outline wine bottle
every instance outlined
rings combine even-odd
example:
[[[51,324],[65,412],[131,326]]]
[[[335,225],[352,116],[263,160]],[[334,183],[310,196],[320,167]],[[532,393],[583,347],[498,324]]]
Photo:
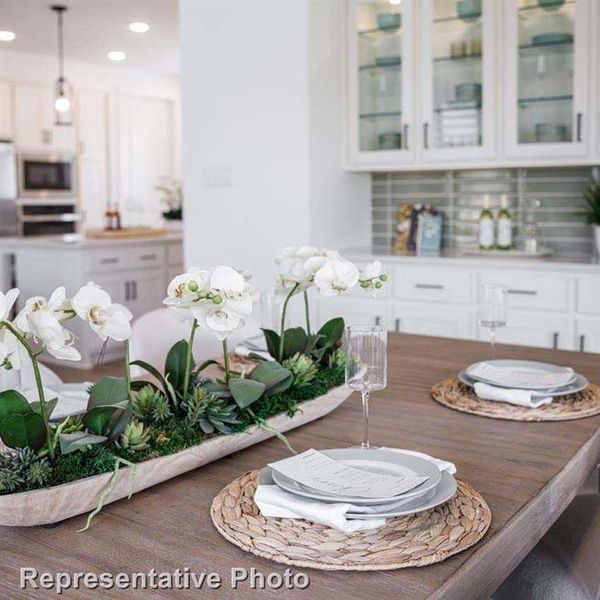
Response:
[[[490,209],[490,198],[489,194],[485,194],[483,200],[484,206],[479,219],[479,247],[483,250],[491,250],[494,246],[495,229],[494,216]]]
[[[512,244],[512,218],[508,208],[508,199],[506,194],[502,194],[500,199],[501,203],[501,207],[498,213],[497,224],[497,248],[503,250],[507,250],[511,248]]]

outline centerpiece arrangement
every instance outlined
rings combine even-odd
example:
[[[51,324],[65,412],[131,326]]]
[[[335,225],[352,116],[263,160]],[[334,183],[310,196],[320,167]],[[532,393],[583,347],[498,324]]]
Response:
[[[127,308],[112,301],[108,293],[90,281],[69,299],[64,288],[57,288],[48,299],[40,296],[27,299],[14,321],[8,320],[19,290],[0,294],[0,368],[18,369],[31,364],[36,381],[37,401],[30,403],[19,390],[0,391],[0,437],[5,447],[0,453],[0,525],[32,525],[55,522],[94,508],[85,527],[106,502],[112,502],[274,435],[287,442],[281,432],[318,418],[337,407],[351,392],[343,388],[345,356],[339,347],[345,324],[342,318],[333,319],[312,332],[307,294],[312,287],[325,296],[337,296],[358,285],[368,291],[379,289],[387,279],[378,261],[362,270],[333,251],[307,247],[285,249],[277,260],[280,268],[278,288],[284,298],[279,331],[263,330],[271,360],[263,359],[250,374],[232,375],[228,365],[227,335],[245,325],[259,294],[242,273],[225,265],[210,270],[190,269],[170,282],[164,303],[191,325],[189,339],[178,341],[169,352],[162,370],[141,361],[130,362],[129,349],[132,316]],[[124,376],[102,378],[90,390],[86,411],[55,422],[51,417],[58,399],[47,397],[37,360],[44,351],[63,360],[79,360],[73,334],[64,326],[73,318],[83,319],[104,340],[111,339],[125,344]],[[192,348],[198,326],[212,331],[223,344],[225,374],[213,380],[202,375],[215,360],[195,364]],[[307,327],[286,328],[286,311],[293,296],[303,296]],[[151,377],[146,381],[131,381],[130,364],[144,368]]]

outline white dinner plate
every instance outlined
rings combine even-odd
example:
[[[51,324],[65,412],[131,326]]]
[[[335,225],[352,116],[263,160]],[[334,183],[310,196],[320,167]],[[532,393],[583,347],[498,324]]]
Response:
[[[587,388],[589,384],[588,380],[580,374],[576,373],[574,381],[564,386],[542,391],[532,391],[532,398],[537,398],[558,397],[573,394],[581,391]],[[465,369],[458,374],[458,379],[464,384],[472,388],[476,382],[476,381],[469,376]],[[500,388],[504,386],[496,386]]]
[[[503,359],[480,361],[471,365],[466,368],[466,374],[472,379],[500,387],[514,388],[536,390],[546,390],[560,387],[555,385],[545,385],[533,382],[518,385],[508,384],[500,378],[478,376],[474,373],[475,369],[483,363],[487,364],[491,366],[506,369],[514,369],[520,371],[529,371],[533,373],[544,374],[561,374],[566,372],[567,368],[547,363],[534,361]],[[577,373],[571,372],[571,376],[567,383],[561,385],[561,387],[572,383],[575,379]]]
[[[386,505],[381,505],[376,508],[381,509],[376,513],[367,514],[357,513],[347,513],[346,516],[349,520],[362,519],[369,519],[390,518],[413,514],[433,508],[446,502],[456,494],[457,488],[456,481],[452,475],[444,471],[441,474],[440,482],[433,489],[426,492],[421,496],[417,497],[398,508],[393,510],[386,510]],[[260,473],[258,479],[258,483],[262,485],[272,485],[275,483],[272,477],[273,471],[268,465]]]
[[[323,454],[346,465],[369,472],[400,477],[427,477],[426,481],[407,492],[398,496],[382,498],[370,498],[336,495],[317,490],[301,484],[274,470],[272,477],[277,485],[288,492],[301,496],[326,502],[345,502],[365,506],[389,503],[398,500],[421,496],[436,486],[441,478],[441,474],[437,466],[431,461],[421,457],[403,453],[384,450],[353,448],[322,450]]]

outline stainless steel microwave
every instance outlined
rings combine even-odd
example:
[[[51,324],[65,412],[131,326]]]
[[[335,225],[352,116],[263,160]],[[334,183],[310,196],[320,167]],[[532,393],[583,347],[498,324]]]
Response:
[[[26,198],[68,198],[76,196],[76,156],[69,154],[59,154],[49,153],[47,154],[19,154],[17,159],[18,167],[18,196]]]

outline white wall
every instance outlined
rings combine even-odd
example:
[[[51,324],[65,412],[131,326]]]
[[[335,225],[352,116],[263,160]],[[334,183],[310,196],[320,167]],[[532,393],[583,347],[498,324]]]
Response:
[[[275,270],[272,258],[283,245],[315,243],[337,246],[365,245],[370,231],[368,175],[349,175],[342,171],[341,109],[341,16],[339,1],[309,4],[308,0],[289,2],[229,2],[180,0],[183,118],[183,167],[185,194],[185,263],[204,265],[225,262],[250,270],[261,287],[272,286]]]

